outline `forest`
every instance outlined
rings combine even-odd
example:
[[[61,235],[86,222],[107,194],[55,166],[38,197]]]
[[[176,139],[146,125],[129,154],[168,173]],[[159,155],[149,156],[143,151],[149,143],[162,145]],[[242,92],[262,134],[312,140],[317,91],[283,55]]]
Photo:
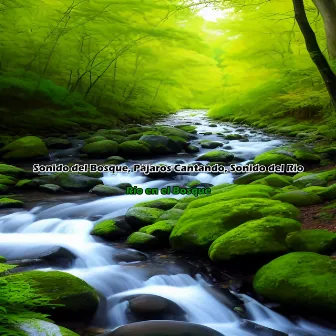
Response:
[[[336,284],[336,0],[0,0],[0,336],[335,336]]]

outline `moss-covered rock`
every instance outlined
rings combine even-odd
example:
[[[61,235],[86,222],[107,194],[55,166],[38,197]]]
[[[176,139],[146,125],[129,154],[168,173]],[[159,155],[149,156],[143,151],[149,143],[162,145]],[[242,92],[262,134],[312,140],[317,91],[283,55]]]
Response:
[[[321,159],[319,155],[310,152],[299,150],[298,150],[294,152],[295,158],[301,163],[316,163],[320,162]]]
[[[24,206],[24,203],[21,201],[9,198],[0,198],[0,209],[7,208],[20,208]]]
[[[71,142],[67,139],[51,137],[49,139],[48,137],[45,141],[47,148],[52,149],[64,149],[69,148],[72,146]]]
[[[158,126],[157,129],[159,132],[168,137],[175,136],[182,138],[186,140],[193,138],[193,136],[189,133],[181,129],[173,127],[165,126]]]
[[[308,252],[294,252],[277,258],[261,268],[257,273],[253,282],[253,286],[257,293],[270,300],[279,302],[288,305],[311,311],[325,316],[327,314],[331,316],[336,313],[336,260],[319,254]]]
[[[113,240],[127,235],[127,232],[120,228],[114,220],[110,219],[111,220],[104,220],[100,222],[98,222],[92,230],[90,234],[96,236],[98,236],[107,239]]]
[[[88,191],[94,187],[95,186],[101,184],[101,180],[94,178],[93,178],[79,174],[67,173],[61,173],[54,176],[53,180],[53,184],[55,184],[66,190],[78,192],[81,191]]]
[[[132,228],[137,229],[138,229],[144,226],[154,224],[164,212],[163,210],[154,208],[146,207],[131,207],[126,213],[125,217],[126,221]]]
[[[12,142],[4,147],[0,150],[0,154],[4,160],[14,161],[18,161],[34,159],[48,156],[48,150],[44,142],[40,138],[33,136],[26,136]]]
[[[223,150],[213,150],[215,151],[210,151],[198,157],[197,160],[201,161],[218,162],[222,162],[227,163],[231,162],[234,158],[234,154],[228,152]]]
[[[273,164],[277,165],[284,164],[299,164],[299,162],[295,159],[289,156],[282,154],[278,154],[270,152],[266,152],[257,156],[254,160],[254,164],[261,164],[259,165],[269,166]]]
[[[133,248],[140,250],[148,250],[154,248],[158,246],[160,242],[155,236],[146,233],[140,232],[133,232],[128,238],[126,242],[127,245]]]
[[[308,174],[295,179],[295,175],[293,178],[294,180],[293,184],[297,187],[300,188],[304,188],[312,186],[325,186],[327,185],[327,181],[322,178],[317,174]]]
[[[40,190],[48,193],[55,194],[60,193],[65,191],[58,185],[54,184],[43,184],[39,186],[39,188]]]
[[[62,272],[56,271],[42,272],[44,271],[28,271],[28,272],[9,275],[4,278],[8,281],[15,281],[20,280],[31,284],[39,293],[44,295],[50,299],[53,304],[61,304],[61,306],[51,309],[47,306],[41,307],[41,311],[49,313],[53,317],[60,317],[73,320],[87,318],[92,316],[98,308],[99,298],[95,290],[84,281],[70,274]]]
[[[15,186],[15,188],[22,189],[34,189],[38,187],[38,183],[36,181],[28,179],[25,179],[18,181]]]
[[[125,190],[122,189],[117,187],[102,185],[104,184],[102,184],[96,185],[96,186],[90,190],[90,193],[100,196],[112,196],[123,195],[125,194]]]
[[[6,262],[6,258],[5,258],[2,256],[0,256],[0,263],[5,263]]]
[[[196,126],[188,125],[179,125],[175,127],[178,128],[186,132],[194,134],[195,133],[197,133]]]
[[[91,157],[100,158],[105,158],[118,153],[118,143],[114,141],[110,140],[102,140],[100,141],[99,141],[87,144],[81,149],[82,153],[86,154]]]
[[[68,329],[49,322],[43,320],[31,319],[23,319],[23,323],[22,321],[17,327],[17,329],[23,331],[28,335],[34,335],[67,336],[78,336],[80,335]]]
[[[258,220],[249,221],[233,229],[216,239],[212,244],[209,250],[210,259],[214,261],[227,261],[237,259],[246,259],[246,261],[252,260],[255,258],[264,258],[278,256],[287,252],[288,248],[286,244],[286,237],[288,233],[300,230],[301,228],[301,223],[293,219],[269,216]]]
[[[191,145],[187,145],[185,149],[186,152],[189,153],[196,153],[200,151],[200,150],[197,146]]]
[[[105,160],[105,164],[110,164],[110,165],[114,164],[115,165],[123,163],[127,160],[122,157],[118,156],[111,156],[109,157]]]
[[[272,199],[277,200],[278,200],[292,204],[296,206],[307,206],[321,203],[322,199],[318,196],[315,194],[310,192],[306,192],[302,190],[293,190],[295,191],[291,191],[280,193],[272,197]]]
[[[336,199],[336,184],[334,184],[326,188],[324,189],[326,190],[321,190],[316,193],[325,200],[331,201]]]
[[[9,185],[15,185],[16,183],[15,177],[14,179],[13,177],[0,174],[0,184],[11,186]]]
[[[299,232],[291,233],[287,236],[286,241],[287,244],[292,251],[297,251],[314,252],[322,254],[327,254],[336,251],[336,233],[327,230],[313,229],[311,230],[303,230]]]
[[[177,153],[181,151],[182,146],[175,141],[170,138],[170,137],[159,135],[145,135],[140,138],[140,141],[146,143],[148,148],[149,148],[152,153],[161,154]],[[186,141],[181,138],[184,144],[185,142]]]
[[[316,186],[309,186],[311,187],[307,187],[301,190],[305,192],[318,194],[320,192],[327,190],[327,188],[326,187]]]
[[[7,175],[15,177],[20,177],[24,175],[25,175],[26,172],[22,169],[15,166],[4,164],[0,164],[0,174]]]
[[[101,141],[108,140],[105,137],[101,136],[94,136],[92,137],[91,137],[85,140],[85,144],[88,144]]]
[[[202,197],[199,196],[195,199],[191,199],[188,209],[201,207],[210,204],[234,199],[253,198],[270,198],[275,192],[273,188],[268,186],[260,185],[229,185],[219,189],[212,188],[212,192],[210,196]]]
[[[246,139],[246,136],[244,136],[239,134],[231,133],[233,134],[229,134],[224,137],[227,140],[239,140]]]
[[[177,221],[183,214],[183,210],[181,209],[172,208],[172,209],[165,211],[159,218],[159,220],[173,220]]]
[[[248,184],[254,181],[259,180],[271,174],[269,173],[249,173],[242,176],[241,176],[234,180],[234,184],[243,185]]]
[[[192,188],[199,186],[201,183],[199,180],[193,180],[189,182],[186,184],[187,187]]]
[[[143,227],[138,231],[144,233],[157,237],[160,241],[168,242],[169,237],[175,225],[176,221],[174,220],[164,220],[155,223],[151,225]]]
[[[297,219],[299,215],[298,209],[287,203],[283,203],[279,201],[259,198],[246,198],[240,199],[228,200],[209,204],[196,208],[187,208],[182,216],[178,221],[170,237],[170,244],[174,249],[188,251],[194,251],[207,250],[214,241],[223,234],[240,225],[248,221],[262,218],[268,216],[274,216]]]
[[[291,177],[283,175],[273,174],[267,176],[252,182],[251,184],[261,184],[280,188],[291,185],[293,181]]]
[[[138,203],[133,207],[147,207],[159,209],[164,210],[168,210],[174,207],[178,202],[176,199],[172,198],[162,198],[151,201],[149,201]]]
[[[220,147],[224,146],[223,145],[223,143],[216,141],[207,140],[204,140],[200,141],[200,144],[202,148],[210,149],[214,149]]]
[[[120,144],[119,148],[121,155],[122,155],[128,158],[131,157],[141,157],[150,155],[150,150],[146,142],[141,141],[137,141],[133,140],[135,141],[126,141]]]

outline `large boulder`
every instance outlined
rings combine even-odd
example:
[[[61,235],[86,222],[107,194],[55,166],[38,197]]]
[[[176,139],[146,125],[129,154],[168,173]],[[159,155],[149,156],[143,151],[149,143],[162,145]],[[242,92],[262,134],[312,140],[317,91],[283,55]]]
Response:
[[[95,186],[101,184],[101,180],[99,179],[86,176],[80,174],[66,173],[61,173],[56,175],[53,179],[53,183],[61,187],[66,190],[78,192],[83,191],[88,191],[94,187]]]
[[[154,224],[158,219],[164,212],[164,211],[159,209],[139,206],[140,207],[133,207],[129,209],[126,213],[125,217],[126,221],[132,228],[137,229],[138,229],[144,226]]]
[[[150,150],[147,143],[142,141],[132,140],[128,141],[126,141],[120,144],[119,148],[121,155],[122,155],[128,158],[131,157],[142,157],[150,155]]]
[[[86,154],[91,157],[100,158],[106,158],[112,155],[116,155],[118,152],[118,143],[114,141],[110,140],[102,140],[100,141],[99,141],[87,144],[81,149],[82,153]]]
[[[121,237],[126,236],[128,233],[117,225],[118,223],[114,220],[110,219],[108,220],[104,220],[100,222],[97,223],[92,230],[90,234],[96,236],[111,240],[117,239]]]
[[[336,251],[336,233],[327,230],[313,229],[311,230],[303,230],[299,232],[293,232],[288,235],[286,239],[286,242],[290,249],[297,252],[301,251],[310,252],[314,252],[322,254],[328,254]]]
[[[141,322],[133,323],[119,327],[115,331],[101,335],[104,336],[223,336],[223,334],[215,330],[205,326],[187,322],[169,321],[147,321]]]
[[[269,216],[258,220],[249,221],[233,229],[216,239],[212,244],[209,250],[210,259],[214,261],[227,261],[237,259],[242,259],[246,261],[251,261],[256,260],[259,258],[271,258],[285,253],[289,250],[286,244],[286,237],[288,233],[300,230],[302,225],[297,221],[293,219]]]
[[[170,138],[166,136],[158,135],[145,135],[140,138],[140,141],[142,141],[146,143],[152,153],[161,154],[177,153],[181,151],[181,146],[176,142]]]
[[[185,140],[193,139],[194,137],[193,135],[181,129],[173,127],[165,126],[160,126],[156,128],[158,129],[158,131],[164,135],[170,137],[175,136],[181,138],[182,138]]]
[[[293,252],[275,259],[260,269],[255,276],[253,283],[253,287],[258,294],[270,300],[279,302],[286,305],[300,308],[302,310],[308,310],[324,316],[328,315],[333,316],[336,312],[336,260],[326,256],[310,252]]]
[[[34,136],[26,136],[12,142],[1,149],[0,152],[1,155],[4,160],[15,161],[30,160],[38,158],[42,158],[48,156],[48,150],[45,143],[39,138]]]
[[[234,154],[228,152],[223,150],[213,150],[215,151],[210,151],[198,157],[197,160],[201,161],[218,162],[228,163],[232,161],[234,158]]]
[[[48,307],[48,305],[42,306],[39,308],[41,312],[49,313],[53,318],[58,318],[76,320],[92,317],[98,307],[99,302],[99,298],[95,290],[84,281],[70,274],[62,272],[56,271],[42,272],[44,271],[27,271],[29,272],[15,274],[4,277],[5,280],[14,282],[19,280],[24,281],[29,284],[34,288],[36,288],[37,292],[47,297],[54,304],[60,304],[60,306],[53,308]]]
[[[294,191],[290,191],[277,194],[276,195],[272,197],[272,199],[277,200],[278,200],[292,204],[296,206],[307,206],[317,204],[322,202],[321,198],[315,194],[311,192],[306,192],[302,190],[292,190]]]
[[[188,251],[196,251],[207,250],[214,241],[223,234],[248,221],[268,216],[274,216],[297,219],[299,215],[298,209],[289,204],[278,201],[260,198],[245,198],[243,199],[236,199],[223,201],[212,203],[196,208],[187,208],[182,216],[178,221],[170,237],[170,244],[174,249]]]

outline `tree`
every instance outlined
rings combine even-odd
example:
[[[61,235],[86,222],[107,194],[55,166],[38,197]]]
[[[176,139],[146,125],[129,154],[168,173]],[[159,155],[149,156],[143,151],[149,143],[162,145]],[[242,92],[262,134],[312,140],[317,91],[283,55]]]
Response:
[[[334,108],[336,108],[336,76],[322,52],[317,41],[316,36],[310,25],[307,17],[303,0],[293,0],[294,10],[295,14],[295,18],[305,39],[306,46],[311,58],[317,67],[323,79],[331,99],[331,102]],[[334,0],[326,0],[332,2]],[[321,3],[326,1],[320,1]]]

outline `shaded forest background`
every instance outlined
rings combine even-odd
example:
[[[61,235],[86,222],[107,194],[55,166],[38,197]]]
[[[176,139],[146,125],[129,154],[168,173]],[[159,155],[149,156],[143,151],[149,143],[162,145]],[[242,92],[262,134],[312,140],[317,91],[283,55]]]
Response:
[[[96,129],[128,122],[144,122],[182,108],[210,108],[210,116],[224,120],[248,123],[261,128],[266,127],[282,132],[313,132],[332,138],[336,137],[336,133],[333,129],[334,118],[328,94],[322,79],[307,50],[303,36],[295,19],[292,0],[179,1],[171,0],[2,0],[0,4],[0,90],[2,125],[2,133],[15,134],[54,132],[74,132],[84,129]],[[328,51],[324,21],[315,4],[309,0],[305,4],[308,18],[322,50],[332,67],[336,65]],[[214,22],[205,20],[198,12],[208,5],[223,10],[223,17]]]

